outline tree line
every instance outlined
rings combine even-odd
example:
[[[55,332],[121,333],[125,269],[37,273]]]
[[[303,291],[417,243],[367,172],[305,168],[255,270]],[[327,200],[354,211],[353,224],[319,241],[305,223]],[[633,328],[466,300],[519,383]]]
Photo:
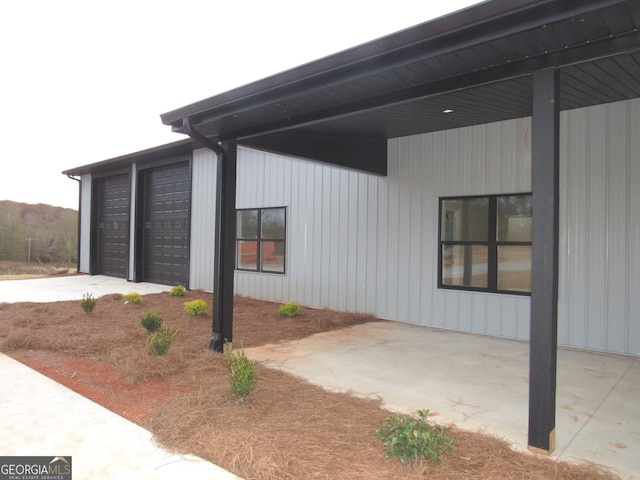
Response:
[[[29,204],[6,201],[0,201],[0,260],[46,263],[77,263],[78,229],[78,214],[76,210],[43,204]]]

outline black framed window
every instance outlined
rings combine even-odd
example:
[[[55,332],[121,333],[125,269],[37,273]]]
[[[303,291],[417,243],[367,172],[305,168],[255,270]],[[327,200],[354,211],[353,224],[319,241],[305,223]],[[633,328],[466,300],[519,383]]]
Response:
[[[236,250],[236,269],[241,270],[285,274],[286,246],[286,210],[284,206],[276,208],[246,209],[237,209]]]
[[[446,288],[529,295],[531,291],[532,241],[532,209],[531,194],[498,195],[440,198],[439,264],[438,268],[439,278],[438,284],[440,288]]]

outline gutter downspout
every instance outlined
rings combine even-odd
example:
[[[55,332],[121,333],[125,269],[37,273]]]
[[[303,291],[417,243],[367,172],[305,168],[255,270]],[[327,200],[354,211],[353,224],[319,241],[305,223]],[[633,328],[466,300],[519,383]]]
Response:
[[[80,273],[80,255],[81,241],[80,237],[81,233],[81,229],[82,191],[82,183],[80,178],[75,178],[73,175],[69,174],[66,176],[70,179],[78,182],[78,187],[79,191],[78,198],[78,210],[77,233],[77,258],[76,273]]]
[[[214,288],[213,286],[214,308],[212,323],[212,333],[208,347],[211,350],[223,352],[225,342],[232,342],[232,331],[227,332],[223,331],[224,322],[223,317],[225,309],[222,290],[224,283],[224,272],[221,252],[225,234],[223,223],[223,204],[225,183],[224,178],[226,152],[222,146],[216,142],[211,140],[195,129],[189,116],[183,119],[183,130],[187,135],[215,153],[217,160],[216,186],[215,245]]]

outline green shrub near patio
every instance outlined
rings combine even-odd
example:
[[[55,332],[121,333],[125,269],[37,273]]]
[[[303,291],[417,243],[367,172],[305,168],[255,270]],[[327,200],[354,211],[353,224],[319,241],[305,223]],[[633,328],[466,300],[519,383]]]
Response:
[[[198,299],[196,300],[184,302],[184,308],[187,313],[192,316],[197,316],[202,315],[206,312],[207,308],[207,304],[204,300]]]
[[[291,318],[296,316],[302,311],[303,307],[299,303],[291,302],[287,302],[279,307],[278,311],[278,315],[282,317],[287,317]]]
[[[166,354],[170,347],[172,342],[179,333],[179,330],[175,330],[173,331],[166,327],[164,327],[150,334],[148,338],[148,344],[150,348],[154,355],[159,356]]]
[[[142,295],[136,292],[129,292],[131,293],[124,294],[122,298],[125,303],[141,304],[142,300]]]
[[[159,329],[163,323],[163,319],[161,315],[159,310],[151,310],[153,311],[148,311],[142,316],[140,320],[143,327],[149,332],[153,332]]]

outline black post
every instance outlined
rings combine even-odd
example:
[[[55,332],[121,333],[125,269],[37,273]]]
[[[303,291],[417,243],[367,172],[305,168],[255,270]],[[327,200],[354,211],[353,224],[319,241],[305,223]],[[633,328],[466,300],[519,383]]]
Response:
[[[530,356],[529,419],[528,441],[529,449],[551,454],[555,447],[555,429],[557,342],[558,259],[559,153],[559,109],[558,72],[554,68],[535,72],[533,80],[532,151],[532,211],[533,221]]]
[[[227,141],[222,143],[223,156],[219,154],[217,159],[216,212],[215,263],[214,290],[213,296],[214,306],[212,334],[208,348],[219,352],[223,352],[225,341],[232,342],[235,254],[236,209],[235,205],[236,193],[237,141]]]

